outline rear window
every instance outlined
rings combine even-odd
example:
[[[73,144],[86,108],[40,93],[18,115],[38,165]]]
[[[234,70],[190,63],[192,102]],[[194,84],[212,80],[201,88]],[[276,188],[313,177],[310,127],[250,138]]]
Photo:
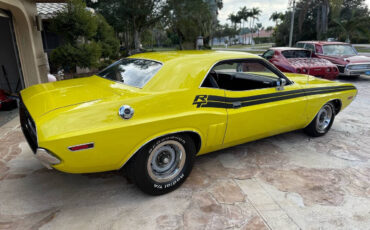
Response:
[[[311,56],[311,51],[305,50],[285,50],[287,51],[282,51],[282,55],[286,58],[310,58]]]
[[[162,66],[162,64],[158,62],[150,60],[126,58],[127,59],[122,59],[109,66],[98,74],[98,76],[123,83],[124,84],[135,87],[140,88],[144,87],[147,82],[159,71]]]

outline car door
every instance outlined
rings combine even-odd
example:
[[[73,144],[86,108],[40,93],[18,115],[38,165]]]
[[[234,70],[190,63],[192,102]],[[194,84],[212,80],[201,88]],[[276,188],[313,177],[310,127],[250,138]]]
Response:
[[[307,101],[305,96],[299,85],[288,80],[282,73],[262,59],[245,59],[243,60],[232,60],[225,64],[222,63],[214,68],[218,75],[219,88],[225,88],[225,101],[227,109],[228,119],[224,142],[225,147],[237,144],[301,128],[307,122],[305,112]],[[287,85],[283,87],[277,87],[282,81],[287,81]],[[226,74],[232,75],[233,71],[235,74],[229,79]]]

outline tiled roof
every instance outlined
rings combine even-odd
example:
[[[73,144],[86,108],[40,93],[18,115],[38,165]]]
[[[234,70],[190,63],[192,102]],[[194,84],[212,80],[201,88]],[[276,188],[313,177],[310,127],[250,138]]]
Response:
[[[55,17],[56,13],[64,10],[67,5],[67,3],[36,3],[37,8],[37,12],[39,16],[41,16],[42,19],[49,19]]]

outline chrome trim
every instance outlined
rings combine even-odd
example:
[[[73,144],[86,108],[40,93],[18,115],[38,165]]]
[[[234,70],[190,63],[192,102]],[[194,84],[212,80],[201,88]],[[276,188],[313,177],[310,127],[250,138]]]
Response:
[[[349,67],[353,66],[366,65],[370,65],[370,63],[366,62],[367,63],[363,63],[347,64],[345,67],[343,73],[340,74],[346,76],[360,75],[364,74],[369,71],[370,71],[370,68],[360,69],[349,69]]]
[[[52,153],[45,149],[41,148],[37,148],[35,155],[35,156],[45,167],[49,169],[53,169],[52,165],[56,165],[61,163],[61,160],[52,154]]]
[[[214,64],[212,66],[207,72],[200,84],[198,88],[210,88],[208,87],[202,87],[202,85],[208,75],[215,66],[221,62],[228,61],[246,60],[257,60],[261,61],[265,63],[270,67],[271,67],[276,71],[278,72],[277,76],[280,78],[279,74],[282,75],[287,81],[287,83],[294,83],[277,68],[274,65],[267,61],[265,59],[258,56],[255,57],[257,58],[240,58],[226,59],[218,61]],[[222,89],[220,90],[225,90],[226,92],[226,89]],[[217,88],[213,88],[211,89],[215,89]],[[242,91],[237,91],[240,92]]]
[[[154,138],[146,142],[137,149],[123,164],[118,170],[122,169],[131,158],[141,149],[146,145],[152,141],[159,138],[169,135],[180,133],[190,132],[195,133],[200,137],[200,146],[199,151],[202,147],[202,143],[203,144],[201,136],[197,131],[191,130],[186,130],[182,131],[168,133]],[[197,154],[199,152],[198,150]]]
[[[88,142],[90,143],[85,143],[72,146],[67,147],[67,149],[71,152],[76,152],[90,149],[95,148],[95,143],[93,142]],[[93,146],[89,148],[83,149],[73,151],[69,148],[77,147],[83,145],[88,145],[90,144],[94,145]]]

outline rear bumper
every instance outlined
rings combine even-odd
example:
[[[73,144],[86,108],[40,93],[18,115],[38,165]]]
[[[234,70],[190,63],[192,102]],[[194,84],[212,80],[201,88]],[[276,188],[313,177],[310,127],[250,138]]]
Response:
[[[35,156],[45,167],[49,169],[53,169],[52,165],[56,165],[61,163],[61,160],[55,156],[50,152],[47,150],[42,148],[38,148],[35,154]]]

